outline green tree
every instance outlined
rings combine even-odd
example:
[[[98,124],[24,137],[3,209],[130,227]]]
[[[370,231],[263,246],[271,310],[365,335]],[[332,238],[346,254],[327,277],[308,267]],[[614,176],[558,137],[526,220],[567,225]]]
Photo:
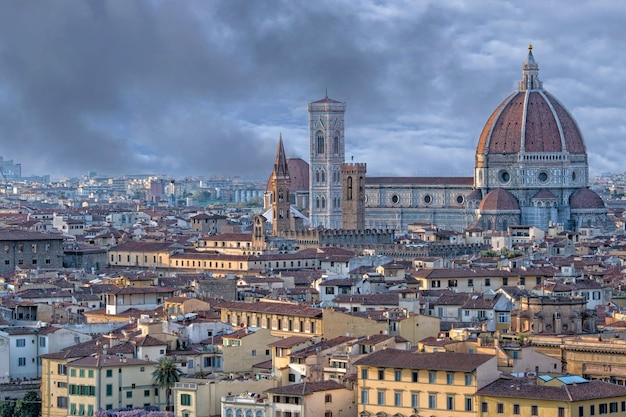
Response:
[[[165,356],[160,358],[152,375],[153,380],[158,387],[166,389],[166,411],[171,411],[170,405],[171,403],[171,389],[180,379],[183,373],[176,365],[176,361],[174,357],[169,357]]]
[[[41,416],[41,400],[37,392],[33,391],[28,391],[22,399],[18,400],[13,415],[16,417],[37,417]]]
[[[15,404],[14,400],[10,400],[0,403],[0,417],[12,417],[14,416],[15,408]]]

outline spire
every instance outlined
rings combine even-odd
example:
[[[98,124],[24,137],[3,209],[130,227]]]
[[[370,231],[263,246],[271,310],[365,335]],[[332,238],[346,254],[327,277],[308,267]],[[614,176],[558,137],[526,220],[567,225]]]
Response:
[[[289,177],[289,172],[287,163],[287,159],[285,153],[282,138],[282,134],[280,134],[279,139],[278,147],[274,167],[274,174],[278,176],[284,176]]]
[[[539,68],[538,64],[536,62],[532,53],[533,47],[531,43],[528,48],[528,55],[526,60],[522,66],[522,80],[518,82],[518,90],[522,91],[533,90],[543,90],[542,82],[540,81],[538,76]]]

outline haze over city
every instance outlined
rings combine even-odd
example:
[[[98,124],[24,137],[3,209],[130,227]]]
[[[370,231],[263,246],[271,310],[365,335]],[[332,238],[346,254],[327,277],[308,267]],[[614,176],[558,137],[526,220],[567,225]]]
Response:
[[[572,112],[585,138],[591,174],[623,170],[626,94],[622,73],[625,66],[626,34],[620,29],[626,18],[626,5],[617,2],[401,1],[390,2],[348,1],[295,2],[278,0],[265,2],[231,1],[172,1],[116,2],[111,1],[3,2],[0,6],[0,154],[22,164],[24,175],[72,176],[94,171],[112,174],[164,172],[173,175],[237,175],[265,178],[270,172],[278,138],[282,134],[288,156],[308,159],[308,122],[306,104],[326,96],[346,102],[346,157],[368,163],[368,175],[472,175],[477,138],[492,110],[515,88],[530,42],[546,89]]]

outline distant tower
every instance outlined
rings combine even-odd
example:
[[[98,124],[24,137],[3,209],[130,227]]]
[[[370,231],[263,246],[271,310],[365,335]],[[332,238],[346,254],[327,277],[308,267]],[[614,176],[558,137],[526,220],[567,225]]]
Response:
[[[272,199],[273,231],[274,236],[280,236],[282,233],[290,230],[291,223],[290,218],[290,203],[289,194],[291,181],[283,144],[282,135],[279,140],[273,172],[271,178]]]
[[[309,175],[310,191],[310,215],[312,227],[322,226],[331,229],[337,229],[342,228],[342,221],[341,198],[342,193],[341,176],[341,166],[345,159],[344,120],[346,104],[332,99],[327,96],[325,98],[308,104],[310,137],[310,171]]]
[[[253,250],[260,252],[266,248],[265,235],[265,225],[266,219],[262,214],[258,214],[253,217],[253,233],[252,242]]]
[[[342,187],[342,219],[343,229],[348,230],[363,230],[365,227],[365,195],[364,188],[366,172],[366,163],[345,163],[341,165]]]

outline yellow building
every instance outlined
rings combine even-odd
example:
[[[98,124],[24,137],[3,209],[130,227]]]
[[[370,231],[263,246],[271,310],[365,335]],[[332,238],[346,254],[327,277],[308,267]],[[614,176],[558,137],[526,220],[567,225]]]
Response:
[[[510,378],[501,378],[482,388],[476,394],[478,408],[477,417],[483,417],[501,415],[525,417],[582,417],[604,415],[622,416],[626,415],[626,387],[597,380],[587,380],[577,376],[569,376],[555,377],[543,375],[538,377]]]
[[[221,311],[221,321],[237,327],[243,326],[248,327],[258,327],[271,330],[272,335],[282,337],[296,335],[311,336],[321,336],[323,332],[323,310],[298,304],[260,301],[255,303],[235,302],[223,302],[213,306]]]
[[[259,417],[256,411],[262,411],[261,417],[274,417],[264,412],[268,404],[265,399],[261,400],[261,394],[266,390],[274,387],[276,381],[268,379],[257,378],[225,380],[186,378],[182,378],[180,382],[176,382],[173,393],[174,417],[194,417],[225,416],[229,413],[222,408],[226,402],[226,409],[230,409],[233,417],[239,415],[243,417],[249,416],[248,410],[254,411],[253,417]],[[237,414],[235,410],[240,410],[241,414]]]
[[[416,346],[418,341],[430,336],[437,336],[440,330],[440,323],[441,319],[437,317],[407,313],[403,309],[370,311],[353,313],[337,311],[329,308],[323,310],[323,336],[328,339],[344,335],[357,336],[362,336],[380,333],[385,333],[396,336],[401,336]]]
[[[158,406],[165,403],[165,399],[159,389],[155,388],[151,375],[154,368],[154,362],[130,358],[104,355],[100,354],[75,360],[67,364],[67,386],[69,410],[68,415],[92,415],[99,409],[138,408],[149,406]]]
[[[227,373],[251,373],[255,364],[266,361],[273,359],[269,345],[281,338],[272,336],[270,330],[257,328],[250,328],[246,327],[222,336],[223,346],[223,371]]]
[[[353,392],[345,386],[335,381],[327,380],[287,385],[270,389],[264,392],[268,395],[268,411],[267,416],[318,417],[327,417],[338,416],[355,417],[356,406],[353,402]],[[236,413],[230,413],[226,410],[226,417],[236,417]],[[382,414],[386,416],[394,414]]]
[[[532,335],[532,345],[540,352],[564,362],[564,370],[562,371],[592,379],[599,379],[626,386],[626,340],[619,338],[603,336],[552,336]]]
[[[388,415],[448,417],[453,416],[475,416],[476,412],[475,394],[477,390],[497,379],[499,375],[497,368],[497,358],[491,355],[456,353],[418,353],[393,349],[387,349],[374,352],[356,361],[357,373],[357,384],[358,416]]]

